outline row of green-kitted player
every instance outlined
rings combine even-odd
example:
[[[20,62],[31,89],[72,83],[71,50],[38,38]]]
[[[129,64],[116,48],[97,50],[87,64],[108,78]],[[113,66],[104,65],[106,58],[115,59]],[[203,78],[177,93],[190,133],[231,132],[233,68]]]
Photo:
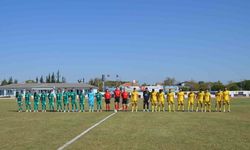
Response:
[[[85,97],[88,101],[88,112],[95,112],[95,103],[97,112],[102,112],[102,102],[104,98],[106,106],[106,111],[110,111],[110,103],[112,98],[114,98],[114,110],[117,111],[121,110],[124,111],[128,111],[128,105],[131,104],[132,106],[132,112],[138,112],[138,106],[139,94],[134,88],[133,92],[129,93],[125,90],[121,91],[118,87],[113,93],[107,90],[103,94],[99,92],[95,93],[91,90],[86,94],[81,90],[78,94],[75,90],[67,91],[67,90],[63,92],[59,90],[55,93],[51,92],[47,93],[44,90],[41,94],[36,92],[32,93],[29,91],[24,94],[17,93],[16,98],[18,106],[18,111],[23,113],[23,100],[25,104],[25,112],[32,112],[31,103],[33,101],[33,112],[38,112],[40,103],[41,103],[41,112],[46,112],[48,106],[50,112],[85,112]],[[170,89],[166,95],[161,89],[158,93],[154,90],[150,91],[146,88],[143,94],[143,111],[148,111],[157,112],[166,111],[165,106],[165,102],[167,102],[169,112],[175,112],[175,97],[177,97],[178,107],[177,111],[185,111],[185,107],[184,102],[186,93],[181,90],[175,94]],[[208,90],[204,91],[200,90],[200,91],[196,93],[192,91],[187,94],[188,100],[188,106],[187,110],[193,112],[196,105],[196,112],[211,112],[211,95]],[[222,104],[224,107],[224,113],[226,110],[226,106],[228,106],[226,111],[230,112],[230,94],[228,90],[224,88],[224,91],[218,91],[216,94],[215,111],[222,111]],[[120,100],[122,100],[122,108],[120,108]],[[130,103],[128,102],[130,97]],[[151,108],[149,107],[151,104]]]

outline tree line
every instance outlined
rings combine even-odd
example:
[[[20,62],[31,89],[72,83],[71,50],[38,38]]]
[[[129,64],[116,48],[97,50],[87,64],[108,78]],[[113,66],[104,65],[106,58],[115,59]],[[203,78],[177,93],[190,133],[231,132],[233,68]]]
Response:
[[[98,87],[99,90],[102,90],[103,86],[103,80],[100,78],[92,78],[94,79],[90,79],[88,83],[88,84]],[[105,86],[108,87],[114,87],[121,86],[119,85],[129,82],[127,81],[117,81],[107,80],[109,81],[105,81]]]
[[[184,90],[186,91],[191,90],[197,91],[200,89],[208,89],[212,91],[217,91],[220,89],[224,89],[226,86],[229,90],[233,91],[244,90],[250,90],[250,80],[245,80],[238,82],[230,81],[226,84],[224,84],[220,81],[214,82],[198,81],[192,80],[183,82],[178,84],[178,83],[175,78],[172,78],[168,77],[162,82],[157,84],[160,84],[164,86],[179,86]],[[56,73],[53,72],[44,77],[42,74],[40,77],[36,77],[35,80],[28,80],[24,82],[27,83],[66,83],[66,78],[60,74],[60,73],[59,69]],[[103,86],[103,83],[101,78],[94,78],[89,80],[88,84],[98,87],[101,90]],[[116,87],[128,82],[129,81],[105,81],[105,86],[110,87]],[[17,84],[19,80],[12,78],[14,77],[9,77],[9,79],[8,80],[4,79],[3,80],[2,79],[1,86],[11,84]],[[76,81],[79,83],[84,83],[84,77],[83,79]],[[151,84],[143,83],[142,86],[148,86]]]
[[[184,82],[183,83],[183,90],[191,90],[198,91],[200,89],[208,89],[212,91],[217,91],[221,89],[224,89],[225,87],[232,91],[245,90],[250,90],[250,80],[245,80],[238,82],[230,81],[226,84],[223,84],[221,81],[213,82],[197,81],[192,80]],[[163,85],[168,86],[178,85],[175,79],[176,78],[171,78],[167,77],[163,82]],[[179,86],[181,86],[180,83]]]
[[[224,89],[226,86],[229,90],[233,91],[246,90],[250,90],[250,80],[246,80],[238,82],[231,81],[226,84],[224,84],[220,81],[215,82],[197,81],[193,80],[182,82],[177,82],[175,78],[173,78],[167,77],[165,80],[159,83],[154,84],[156,85],[159,84],[165,86],[177,86],[181,87],[184,91],[188,91],[190,90],[197,91],[201,89],[206,90],[204,89],[208,89],[212,91],[216,91]],[[101,78],[94,78],[89,80],[88,84],[98,87],[101,90],[103,86],[103,83]],[[129,82],[127,81],[105,81],[105,86],[110,87],[114,87],[119,86],[123,84]],[[140,85],[143,86],[150,86],[150,84],[144,83]]]
[[[45,75],[45,79],[43,75],[40,76],[40,78],[38,77],[37,76],[34,82],[35,83],[66,83],[66,78],[63,76],[61,76],[59,69],[56,74],[54,72],[50,73],[46,76]]]
[[[13,77],[9,77],[9,79],[8,80],[4,79],[3,79],[1,83],[2,87],[3,85],[16,84],[18,83],[18,80],[17,79],[13,79]]]
[[[34,78],[36,79],[34,80],[26,80],[25,83],[66,83],[66,79],[63,75],[62,77],[59,70],[58,69],[57,73],[51,72],[53,73],[50,73],[46,76],[44,77],[42,74],[39,79],[39,77]],[[4,85],[14,84],[17,84],[18,82],[18,80],[16,79],[12,79],[14,78],[10,77],[9,80],[4,79],[1,83],[2,87]]]

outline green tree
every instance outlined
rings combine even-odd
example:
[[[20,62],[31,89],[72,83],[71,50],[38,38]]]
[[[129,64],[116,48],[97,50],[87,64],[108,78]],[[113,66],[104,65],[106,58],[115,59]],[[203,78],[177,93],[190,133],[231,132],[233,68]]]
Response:
[[[180,88],[184,91],[190,91],[190,88],[185,86],[186,87],[182,87]]]
[[[189,88],[190,86],[190,90],[197,91],[198,91],[200,87],[199,83],[195,82],[197,81],[191,80],[189,82],[188,80],[186,84]]]
[[[89,84],[97,87],[101,87],[99,88],[102,89],[102,79],[98,78],[93,78],[95,79],[90,79],[89,82]]]
[[[57,73],[56,77],[57,75],[56,79],[56,82],[59,83],[60,83],[60,71],[58,69]]]
[[[93,85],[95,84],[93,79],[90,79],[88,83],[88,84]]]
[[[209,83],[207,83],[203,81],[199,81],[198,84],[199,82],[199,89],[206,90],[204,89],[209,89]]]
[[[54,72],[53,72],[51,76],[51,83],[56,83],[56,80]]]
[[[231,82],[233,83],[229,83],[226,87],[231,91],[236,91],[240,90],[240,87],[236,84],[238,83]]]
[[[51,83],[51,74],[49,72],[49,74],[46,78],[46,83]]]
[[[250,80],[246,80],[243,82],[243,86],[244,90],[250,90]]]
[[[51,83],[51,74],[49,72],[48,78],[48,82],[46,83]]]
[[[245,80],[237,83],[238,87],[241,87],[243,91],[244,90],[250,90],[250,80]]]
[[[16,78],[14,81],[14,84],[18,84],[18,80]]]
[[[44,83],[44,80],[42,75],[40,78],[40,83]]]
[[[90,79],[89,82],[89,84],[94,86],[98,87],[99,90],[102,90],[103,84],[102,79],[98,78],[93,78],[95,79]]]
[[[26,80],[25,83],[37,83],[33,80]]]
[[[1,86],[8,85],[8,81],[5,79],[4,79],[1,84]]]
[[[173,78],[167,77],[163,82],[164,85],[167,86],[173,86],[176,82],[175,78]]]
[[[225,86],[224,86],[222,82],[218,81],[219,82],[212,83],[211,89],[212,91],[216,91],[223,90]]]
[[[13,78],[11,76],[8,81],[8,84],[13,84]]]
[[[66,83],[66,79],[63,75],[62,79],[62,83]]]
[[[144,83],[140,86],[149,86],[149,84],[145,83]]]

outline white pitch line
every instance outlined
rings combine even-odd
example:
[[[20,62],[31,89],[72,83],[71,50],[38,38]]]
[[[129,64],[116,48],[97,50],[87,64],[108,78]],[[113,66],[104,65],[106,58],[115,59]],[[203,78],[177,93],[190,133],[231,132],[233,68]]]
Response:
[[[116,112],[113,113],[100,121],[83,132],[71,140],[69,141],[59,148],[56,150],[63,150],[67,147],[72,144],[84,135],[86,134],[93,129],[102,123],[116,114],[118,113]]]
[[[110,118],[114,115],[118,113],[116,112],[113,113],[100,121],[86,130],[84,131],[80,134],[71,140],[69,141],[59,148],[56,150],[63,150],[67,147],[72,144],[84,135],[91,131],[93,129],[98,126],[105,121]],[[118,110],[122,110],[122,106],[121,108]],[[128,107],[130,104],[129,102]]]

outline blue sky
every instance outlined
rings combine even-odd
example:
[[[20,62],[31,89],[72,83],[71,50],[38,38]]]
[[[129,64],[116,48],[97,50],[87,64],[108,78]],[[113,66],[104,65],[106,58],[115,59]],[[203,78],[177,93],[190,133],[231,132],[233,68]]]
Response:
[[[20,81],[28,79],[33,79],[37,76],[44,75],[59,69],[69,82],[74,82],[78,79],[84,77],[88,80],[93,77],[99,77],[103,74],[110,74],[113,80],[118,73],[122,80],[137,80],[152,83],[160,81],[167,77],[175,77],[178,81],[189,80],[221,81],[226,82],[230,80],[238,81],[242,79],[250,79],[250,41],[250,0],[209,0],[135,0],[94,0],[90,1],[74,0],[70,1],[56,0],[45,0],[41,1],[27,0],[0,0],[0,52],[1,56],[0,63],[0,79],[12,76]]]

